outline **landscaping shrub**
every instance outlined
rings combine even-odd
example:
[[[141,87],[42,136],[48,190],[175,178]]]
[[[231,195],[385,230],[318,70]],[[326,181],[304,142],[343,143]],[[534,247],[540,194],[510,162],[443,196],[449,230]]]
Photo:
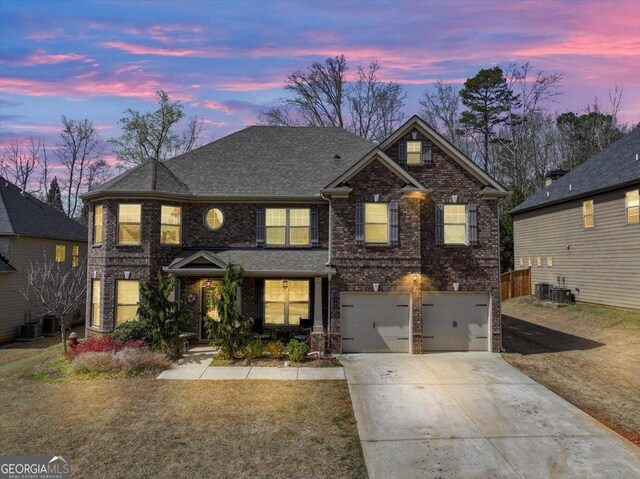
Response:
[[[138,320],[127,321],[116,327],[111,336],[115,339],[122,342],[135,341],[142,341],[151,347],[153,340],[153,335],[149,326],[143,321],[138,319]]]
[[[243,346],[242,351],[245,360],[251,361],[253,359],[260,357],[264,354],[265,347],[263,342],[259,339],[255,339]]]
[[[130,341],[124,342],[107,335],[102,336],[92,335],[85,341],[68,350],[67,355],[69,359],[91,352],[116,352],[126,348],[141,348],[146,345],[141,341]]]
[[[309,349],[306,343],[294,339],[289,342],[287,347],[289,358],[293,361],[298,362],[302,362],[306,360],[309,352]]]
[[[171,361],[162,354],[153,352],[146,348],[133,348],[127,347],[117,352],[87,352],[74,358],[71,364],[73,371],[77,373],[139,373],[147,371],[154,371],[167,369],[173,366]]]
[[[281,359],[283,356],[285,347],[282,341],[269,341],[266,346],[267,355],[274,359]]]

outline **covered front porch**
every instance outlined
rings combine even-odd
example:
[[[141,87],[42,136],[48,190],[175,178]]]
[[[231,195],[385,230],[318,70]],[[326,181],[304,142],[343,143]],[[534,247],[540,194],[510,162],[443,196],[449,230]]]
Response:
[[[246,271],[237,306],[241,314],[251,316],[254,320],[254,332],[264,339],[279,339],[284,341],[302,335],[310,338],[310,347],[315,351],[324,352],[328,313],[328,296],[330,276],[336,271],[326,265],[328,251],[319,249],[293,250],[272,249],[184,249],[164,271],[178,278],[178,297],[193,313],[194,320],[190,328],[201,342],[208,341],[204,317],[209,316],[216,319],[217,313],[214,304],[227,263],[240,264]]]

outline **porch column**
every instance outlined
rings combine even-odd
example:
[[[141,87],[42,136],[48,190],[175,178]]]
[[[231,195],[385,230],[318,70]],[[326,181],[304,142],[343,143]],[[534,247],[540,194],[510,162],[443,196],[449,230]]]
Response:
[[[320,354],[323,355],[326,349],[325,340],[325,336],[323,327],[322,306],[322,277],[314,277],[314,316],[313,327],[311,335],[311,350]]]
[[[322,277],[315,277],[314,280],[315,281],[314,286],[314,312],[313,333],[321,332],[320,333],[324,332],[323,328],[322,307]]]

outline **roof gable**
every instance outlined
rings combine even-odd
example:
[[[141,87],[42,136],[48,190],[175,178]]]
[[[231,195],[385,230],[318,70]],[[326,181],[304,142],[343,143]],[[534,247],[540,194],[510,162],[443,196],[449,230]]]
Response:
[[[416,129],[429,139],[449,156],[483,184],[489,186],[502,193],[507,193],[507,189],[476,164],[469,158],[417,115],[414,115],[390,136],[380,144],[379,149],[384,150],[397,141],[411,130]]]
[[[27,193],[23,193],[20,188],[0,176],[0,234],[9,234],[69,240],[81,242],[88,242],[88,230],[76,221],[67,217],[64,213],[50,206]]]
[[[354,177],[374,161],[378,161],[384,165],[389,171],[397,176],[413,187],[414,191],[420,191],[427,192],[428,190],[416,179],[407,171],[395,162],[379,148],[376,148],[371,151],[359,161],[353,165],[324,188],[322,192],[331,193],[335,191],[339,191],[348,180]]]
[[[205,250],[200,250],[186,257],[177,257],[169,266],[170,269],[180,269],[206,266],[210,268],[219,269],[224,269],[228,265],[221,259],[213,253]]]
[[[530,196],[522,203],[510,211],[510,213],[517,213],[582,197],[596,192],[609,190],[631,184],[640,183],[640,127],[637,127],[621,139],[595,155],[549,185]]]

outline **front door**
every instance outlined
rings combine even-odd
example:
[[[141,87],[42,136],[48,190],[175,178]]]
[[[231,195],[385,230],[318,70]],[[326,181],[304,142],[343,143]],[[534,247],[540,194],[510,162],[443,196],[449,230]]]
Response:
[[[219,295],[219,282],[213,282],[211,286],[202,287],[201,302],[200,338],[198,339],[205,341],[209,340],[205,322],[205,318],[208,316],[216,321],[219,318],[217,309],[215,305],[215,301]]]

